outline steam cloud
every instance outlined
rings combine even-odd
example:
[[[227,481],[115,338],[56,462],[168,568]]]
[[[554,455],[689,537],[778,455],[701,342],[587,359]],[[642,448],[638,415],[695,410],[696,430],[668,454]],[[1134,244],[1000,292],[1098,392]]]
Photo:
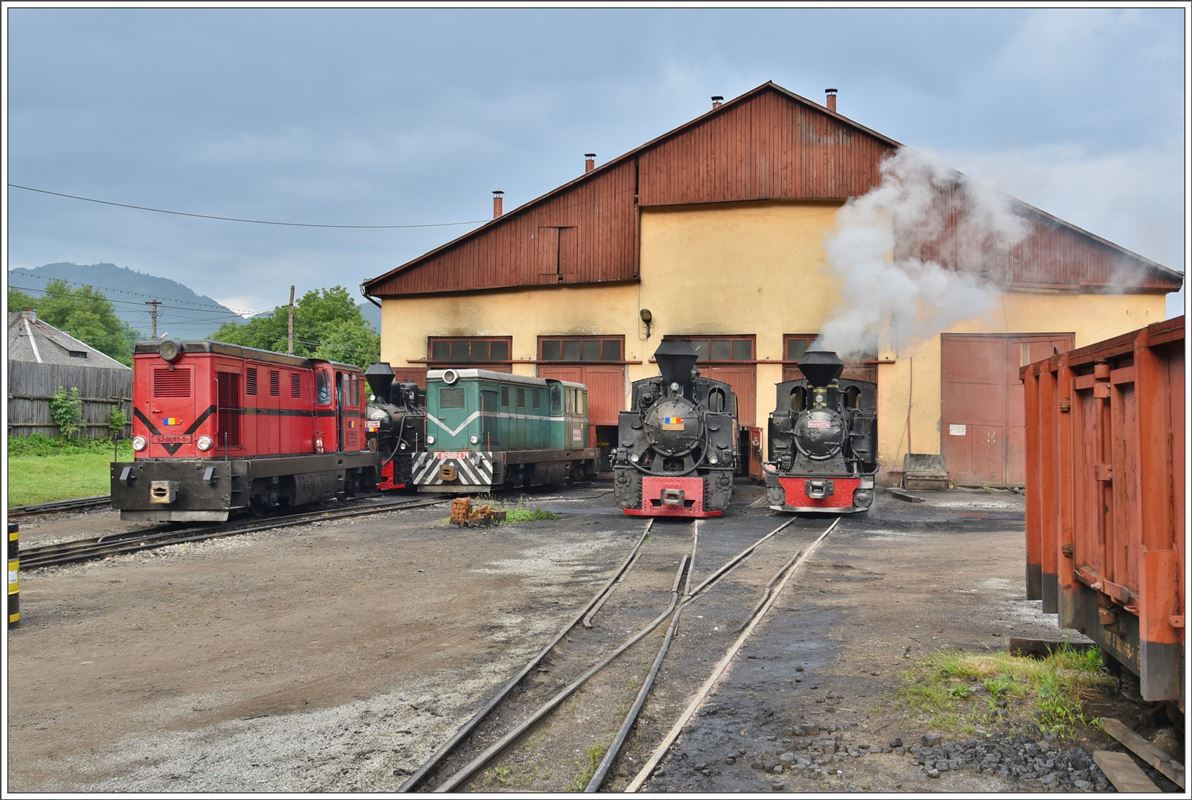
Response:
[[[839,279],[844,301],[830,316],[812,348],[833,350],[843,357],[873,356],[879,333],[888,327],[892,345],[902,348],[937,334],[957,321],[988,313],[998,300],[999,265],[1007,263],[1008,250],[1023,240],[1030,229],[1025,220],[1013,212],[1008,197],[984,187],[905,146],[881,163],[879,185],[861,197],[850,200],[837,214],[837,228],[825,241],[828,264]],[[929,253],[949,266],[926,257]]]

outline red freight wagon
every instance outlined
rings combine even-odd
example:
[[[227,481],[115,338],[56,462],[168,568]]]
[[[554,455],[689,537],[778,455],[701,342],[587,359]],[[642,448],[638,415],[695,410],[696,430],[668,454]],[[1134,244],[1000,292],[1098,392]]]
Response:
[[[1027,597],[1042,600],[1044,612],[1059,613],[1059,625],[1084,631],[1118,662],[1138,676],[1144,700],[1184,702],[1185,394],[1184,320],[1182,316],[1023,367],[1027,447]]]
[[[123,519],[162,521],[219,521],[240,510],[264,511],[275,506],[295,506],[353,493],[376,483],[376,454],[368,449],[365,431],[365,408],[368,393],[361,370],[352,366],[208,341],[139,342],[135,347],[132,410],[134,462],[111,464],[111,496]]]

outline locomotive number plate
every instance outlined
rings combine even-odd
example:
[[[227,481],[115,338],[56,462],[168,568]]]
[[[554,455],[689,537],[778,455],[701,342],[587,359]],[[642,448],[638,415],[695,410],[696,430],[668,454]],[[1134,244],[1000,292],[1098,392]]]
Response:
[[[159,444],[190,443],[193,437],[187,434],[166,434],[162,435],[153,435],[151,438],[152,443]]]
[[[828,429],[831,427],[831,423],[826,420],[808,420],[807,425],[808,428],[819,429]]]

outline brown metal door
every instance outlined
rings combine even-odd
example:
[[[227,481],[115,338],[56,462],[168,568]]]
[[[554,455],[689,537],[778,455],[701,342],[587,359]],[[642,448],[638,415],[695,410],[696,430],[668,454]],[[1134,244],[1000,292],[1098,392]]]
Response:
[[[761,428],[757,427],[745,427],[745,431],[748,445],[747,450],[741,454],[742,459],[747,459],[747,473],[750,478],[759,481],[764,479],[762,468]]]
[[[728,383],[737,397],[738,424],[743,427],[756,425],[756,369],[754,364],[734,366],[699,366],[701,376]]]
[[[538,368],[539,377],[583,383],[588,388],[588,407],[589,423],[593,425],[618,425],[618,413],[625,408],[625,377],[624,366],[597,365],[552,365],[540,364]]]
[[[1018,367],[1049,354],[1054,349],[1061,352],[1072,348],[1074,334],[1011,335],[943,334],[941,345],[941,411],[940,421],[941,451],[951,480],[960,485],[1021,486],[1025,477],[1025,426],[1023,406],[1023,388],[1018,379]]]
[[[416,383],[422,389],[426,389],[426,381],[427,369],[420,367],[400,367],[393,369],[395,383],[410,382]]]

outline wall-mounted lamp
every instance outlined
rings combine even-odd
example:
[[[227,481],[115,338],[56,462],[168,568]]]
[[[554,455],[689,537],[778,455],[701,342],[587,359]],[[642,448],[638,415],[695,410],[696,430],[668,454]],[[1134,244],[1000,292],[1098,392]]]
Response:
[[[650,332],[652,320],[652,314],[650,310],[644,308],[639,311],[640,318],[646,326],[646,338],[650,338]]]

